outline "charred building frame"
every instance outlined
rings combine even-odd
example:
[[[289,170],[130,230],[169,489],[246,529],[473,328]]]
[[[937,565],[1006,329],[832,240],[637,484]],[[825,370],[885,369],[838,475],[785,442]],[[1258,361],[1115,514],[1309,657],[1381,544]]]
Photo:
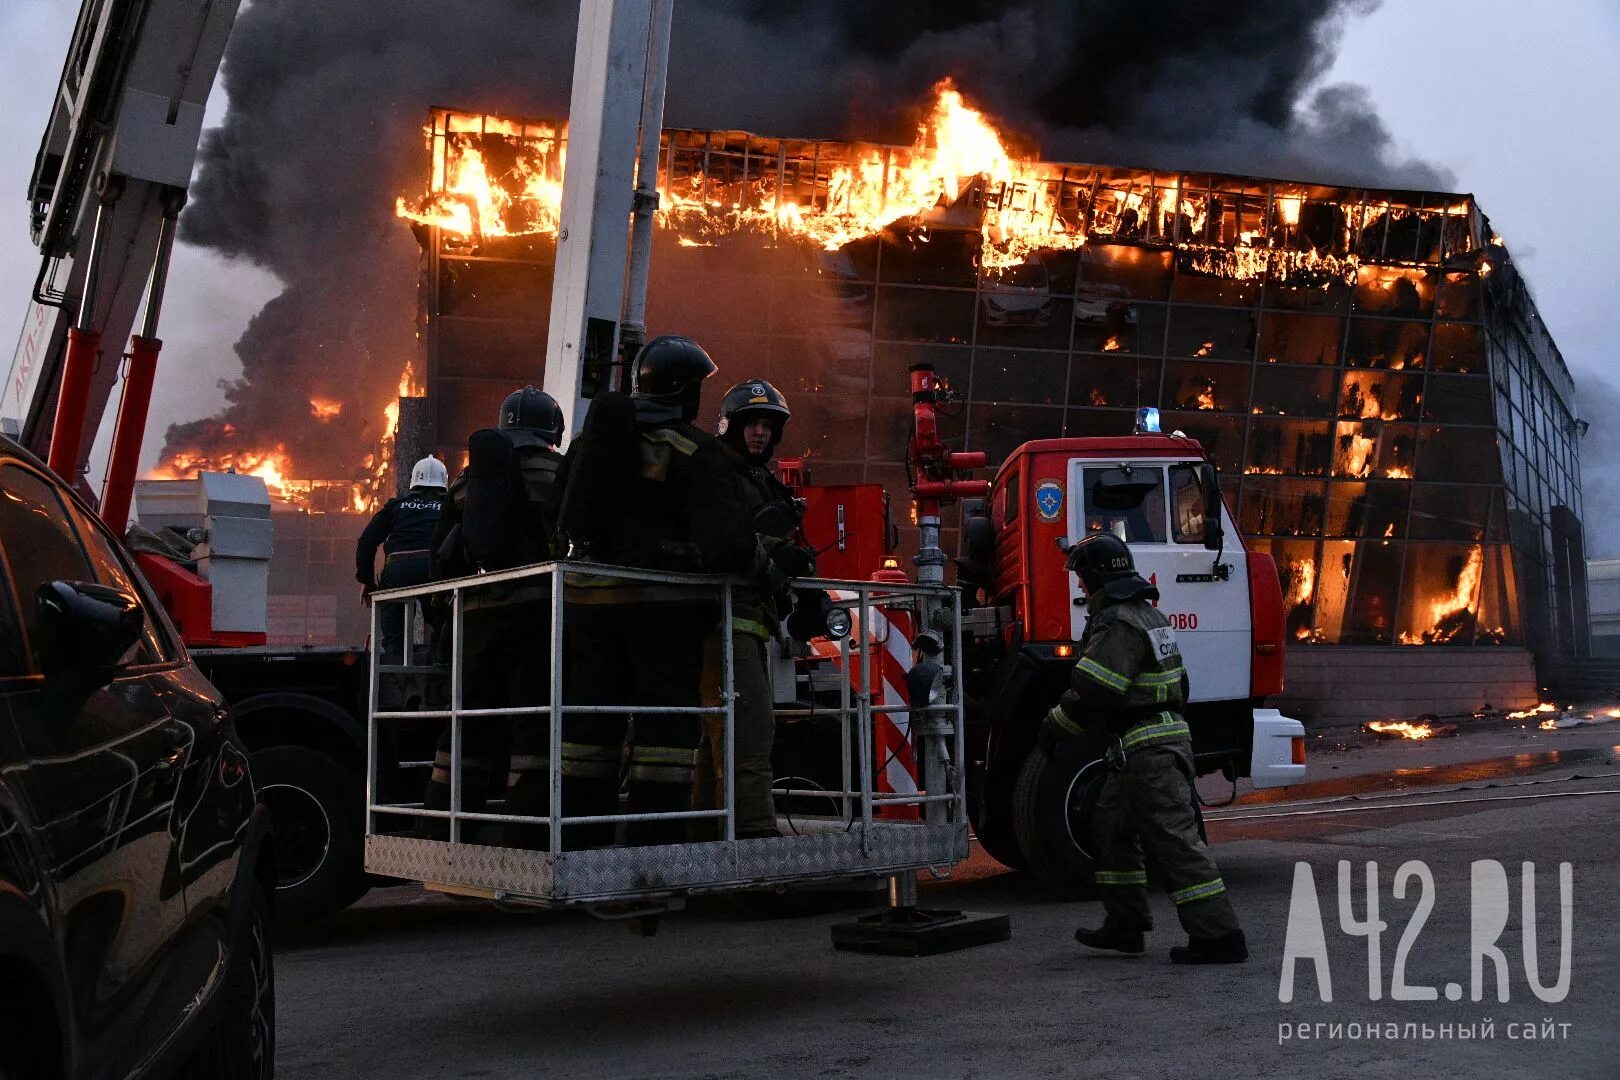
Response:
[[[1214,456],[1249,544],[1274,554],[1282,577],[1291,634],[1302,645],[1527,647],[1542,655],[1582,655],[1588,647],[1574,383],[1514,264],[1471,195],[1339,187],[1223,175],[1025,161],[1013,175],[985,175],[927,209],[894,218],[849,191],[852,169],[889,193],[915,148],[765,138],[733,131],[666,130],[659,178],[664,197],[648,306],[651,332],[684,332],[701,340],[722,366],[717,382],[763,376],[782,386],[796,410],[783,451],[809,453],[818,482],[879,482],[904,492],[909,363],[932,360],[957,397],[947,427],[956,448],[987,451],[993,463],[1026,439],[1129,432],[1136,406],[1158,405],[1164,426],[1197,437]],[[431,116],[432,178],[416,226],[423,248],[420,318],[434,444],[455,469],[468,431],[489,423],[502,394],[542,375],[563,142],[558,123],[497,120],[439,108]],[[473,150],[496,198],[452,190],[446,175]]]

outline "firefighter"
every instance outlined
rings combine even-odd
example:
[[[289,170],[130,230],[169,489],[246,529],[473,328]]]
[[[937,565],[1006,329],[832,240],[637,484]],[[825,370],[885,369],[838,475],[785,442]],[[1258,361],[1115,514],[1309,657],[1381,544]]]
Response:
[[[694,427],[704,381],[718,369],[706,352],[689,338],[663,335],[647,343],[634,358],[629,375],[630,395],[604,394],[594,400],[583,432],[570,448],[562,525],[583,556],[604,563],[645,569],[688,572],[702,570],[702,558],[688,531],[686,509],[693,496],[693,457],[712,437]],[[567,578],[568,636],[564,647],[569,704],[673,708],[698,706],[703,639],[719,614],[712,587],[649,583],[576,573]],[[630,813],[684,811],[690,806],[693,767],[701,731],[698,713],[648,712],[633,715],[629,722],[628,788]],[[585,713],[566,722],[563,739],[563,799],[568,816],[617,814],[619,766],[628,731],[625,713]],[[670,843],[685,839],[685,820],[633,822],[626,832],[632,845]],[[612,842],[612,825],[596,824],[569,830],[567,846],[599,846]]]
[[[374,588],[401,588],[424,584],[430,577],[430,545],[446,493],[447,471],[442,462],[431,456],[420,459],[413,467],[409,492],[391,499],[372,517],[356,542],[356,577],[362,586],[362,598],[369,603],[369,595]],[[380,649],[384,664],[398,664],[403,657],[406,605],[389,603],[380,614]],[[381,546],[386,556],[380,579],[376,574],[376,552]]]
[[[563,412],[552,397],[530,385],[510,393],[502,403],[496,428],[475,431],[468,442],[468,464],[452,485],[431,547],[434,580],[534,564],[564,554],[557,533],[562,455],[556,448],[565,433]],[[536,707],[549,704],[550,583],[546,578],[465,589],[463,593],[462,705],[467,708]],[[462,724],[462,809],[480,813],[505,778],[508,813],[542,816],[547,812],[549,733],[545,718],[468,718]],[[442,811],[450,806],[451,747],[447,730],[440,740],[423,804]],[[498,830],[486,835],[503,844],[538,847],[544,838],[544,827]],[[428,819],[426,835],[443,839],[448,830],[442,820]],[[464,838],[477,831],[469,825]]]
[[[699,449],[693,458],[695,497],[689,505],[689,529],[702,554],[705,568],[751,579],[755,584],[732,591],[732,640],[735,699],[733,753],[736,836],[754,838],[778,835],[772,796],[773,692],[768,663],[768,642],[780,636],[788,579],[814,573],[814,557],[794,544],[790,537],[799,516],[791,492],[771,473],[768,464],[791,414],[785,397],[767,381],[755,378],[733,386],[722,400],[717,438]],[[725,716],[706,714],[694,782],[694,806],[705,809],[724,807]],[[708,708],[722,704],[724,634],[718,622],[704,640],[702,703]]]
[[[1142,848],[1153,856],[1189,942],[1170,951],[1176,963],[1233,963],[1247,959],[1246,944],[1220,874],[1198,834],[1193,808],[1195,771],[1189,729],[1182,715],[1188,695],[1188,681],[1172,628],[1154,605],[1159,591],[1136,573],[1129,546],[1109,532],[1091,533],[1068,550],[1068,569],[1080,576],[1087,598],[1088,621],[1069,690],[1043,721],[1039,740],[1050,755],[1060,740],[1100,727],[1107,740],[1108,773],[1094,811],[1094,837],[1099,855],[1095,875],[1107,917],[1100,929],[1077,929],[1074,939],[1089,947],[1136,954],[1144,952],[1144,932],[1151,928]]]

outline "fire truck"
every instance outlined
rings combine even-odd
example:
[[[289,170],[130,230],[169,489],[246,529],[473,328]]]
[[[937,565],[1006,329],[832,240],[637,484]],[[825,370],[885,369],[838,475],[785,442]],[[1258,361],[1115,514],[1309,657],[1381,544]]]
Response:
[[[1025,442],[1001,463],[983,498],[969,499],[963,507],[956,579],[964,595],[964,665],[959,675],[966,704],[968,791],[976,838],[1001,864],[1025,870],[1064,893],[1085,891],[1091,882],[1090,817],[1106,771],[1100,734],[1047,754],[1035,745],[1039,722],[1068,686],[1087,618],[1081,581],[1065,569],[1065,546],[1089,532],[1112,531],[1128,544],[1140,573],[1160,590],[1159,605],[1177,634],[1192,686],[1187,713],[1198,771],[1265,788],[1299,783],[1306,773],[1303,725],[1265,704],[1283,691],[1284,613],[1278,574],[1269,554],[1247,550],[1222,497],[1215,467],[1195,439],[1159,431],[1157,409],[1143,409],[1134,434]],[[873,485],[823,490],[802,480],[797,462],[783,470],[808,507],[804,537],[814,546],[829,538],[837,553],[822,556],[829,577],[861,577],[897,564],[883,491]],[[957,490],[978,494],[967,475],[983,457],[945,452],[934,433],[932,411],[945,391],[925,363],[912,370],[917,422],[910,451],[923,493]],[[933,509],[925,506],[918,518],[926,532]]]

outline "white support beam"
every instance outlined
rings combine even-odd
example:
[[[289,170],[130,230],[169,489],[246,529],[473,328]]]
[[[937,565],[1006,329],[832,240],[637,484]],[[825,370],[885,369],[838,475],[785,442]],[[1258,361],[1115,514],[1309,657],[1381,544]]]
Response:
[[[590,0],[581,4],[569,118],[567,154],[551,309],[544,386],[569,415],[568,435],[578,432],[586,404],[580,393],[588,349],[616,356],[625,295],[626,261],[635,179],[637,145],[654,0]],[[590,329],[594,323],[598,331],[593,340]]]

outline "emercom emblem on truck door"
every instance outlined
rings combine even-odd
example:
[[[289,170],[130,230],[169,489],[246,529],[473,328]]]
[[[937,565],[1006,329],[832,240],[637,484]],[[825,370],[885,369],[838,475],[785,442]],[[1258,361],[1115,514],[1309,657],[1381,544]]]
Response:
[[[1062,511],[1064,495],[1061,481],[1054,479],[1042,479],[1035,489],[1034,500],[1038,518],[1041,522],[1049,524],[1058,521]]]

